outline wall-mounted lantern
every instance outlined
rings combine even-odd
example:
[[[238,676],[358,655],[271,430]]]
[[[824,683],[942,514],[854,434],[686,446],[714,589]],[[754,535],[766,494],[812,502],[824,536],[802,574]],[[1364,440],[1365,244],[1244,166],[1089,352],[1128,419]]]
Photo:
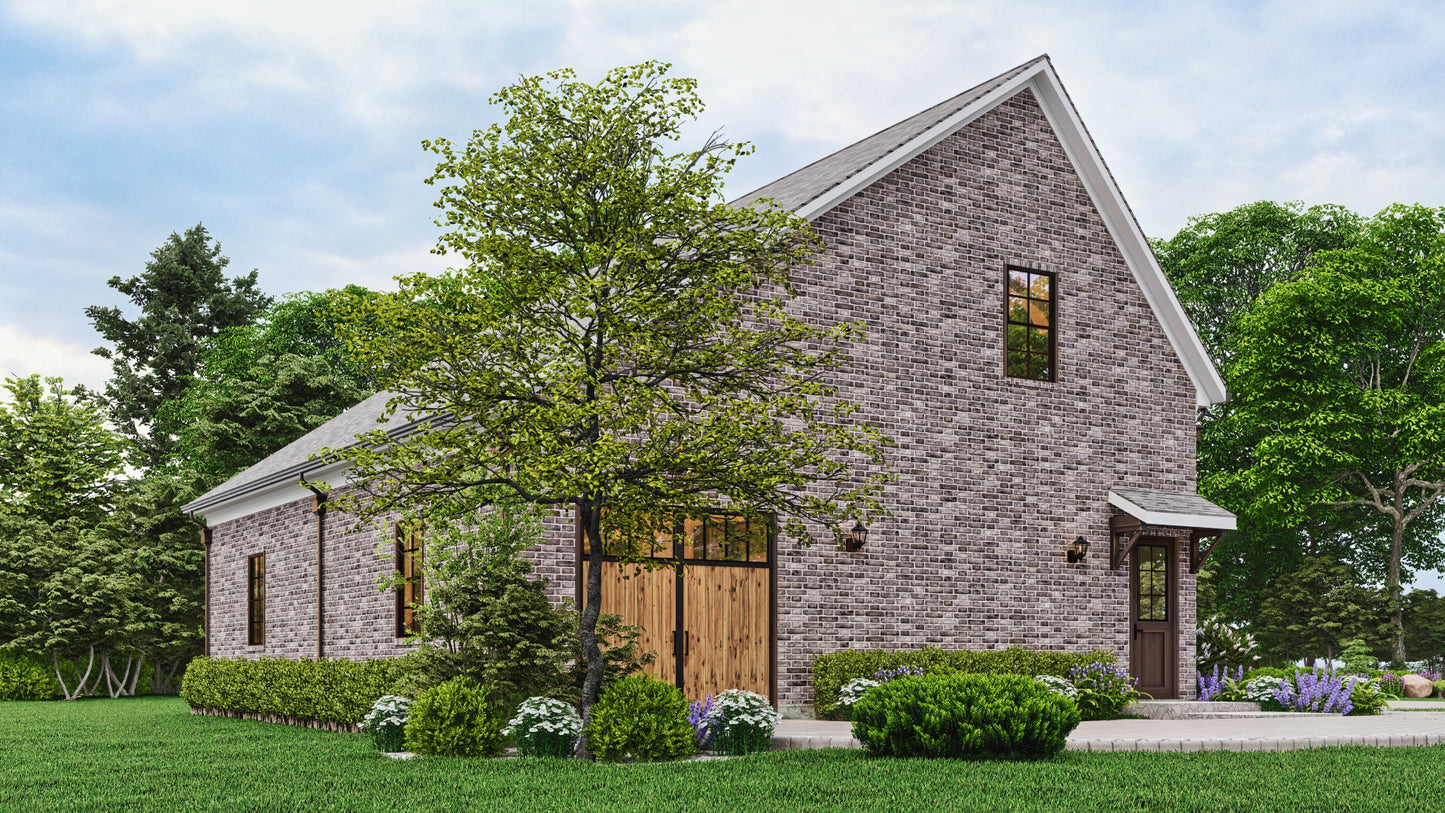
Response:
[[[843,549],[850,552],[855,552],[863,548],[866,543],[869,530],[860,520],[856,522],[852,529],[843,536],[842,543]]]
[[[1082,536],[1078,536],[1072,544],[1067,550],[1067,562],[1071,564],[1081,562],[1086,556],[1089,546],[1088,541]]]

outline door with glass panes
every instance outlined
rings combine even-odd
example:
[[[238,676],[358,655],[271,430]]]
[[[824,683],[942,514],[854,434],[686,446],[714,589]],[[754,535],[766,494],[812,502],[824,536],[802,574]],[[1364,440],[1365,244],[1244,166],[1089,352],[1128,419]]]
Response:
[[[1149,538],[1140,541],[1133,549],[1131,561],[1131,674],[1138,679],[1137,689],[1156,699],[1178,697],[1177,638],[1177,589],[1174,568],[1174,541],[1169,539]]]
[[[619,614],[625,623],[643,628],[639,649],[658,653],[648,670],[654,677],[678,685],[690,699],[698,699],[735,687],[773,697],[772,615],[774,534],[768,521],[724,514],[709,514],[699,518],[678,518],[656,534],[650,551],[633,549],[657,566],[650,568],[622,560],[616,543],[609,543],[602,566],[602,612]],[[586,539],[579,539],[577,600],[580,607],[588,568]]]

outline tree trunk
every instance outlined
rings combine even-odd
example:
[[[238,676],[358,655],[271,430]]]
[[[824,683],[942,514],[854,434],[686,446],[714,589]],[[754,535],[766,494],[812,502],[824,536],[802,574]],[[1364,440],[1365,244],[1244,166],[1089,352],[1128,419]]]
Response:
[[[1393,639],[1391,645],[1391,661],[1405,662],[1406,656],[1401,592],[1401,566],[1403,539],[1405,528],[1405,521],[1402,490],[1399,486],[1399,477],[1397,473],[1396,502],[1396,509],[1393,515],[1392,532],[1387,582],[1390,623],[1393,629]]]
[[[581,715],[584,727],[582,735],[579,739],[576,753],[578,758],[592,759],[585,731],[591,710],[599,695],[604,671],[604,664],[596,630],[600,612],[603,545],[600,530],[600,510],[593,502],[579,504],[584,534],[590,551],[584,605],[579,620],[579,640],[586,663],[586,672],[581,695]]]

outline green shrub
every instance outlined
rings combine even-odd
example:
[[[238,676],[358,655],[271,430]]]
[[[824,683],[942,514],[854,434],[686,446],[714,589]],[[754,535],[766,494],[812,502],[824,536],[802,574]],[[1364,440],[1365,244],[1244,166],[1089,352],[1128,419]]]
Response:
[[[501,711],[489,697],[488,692],[482,685],[467,677],[460,677],[426,690],[412,707],[405,727],[405,746],[408,751],[428,755],[459,756],[494,756],[502,751],[505,741]]]
[[[1445,696],[1445,680],[1433,681],[1434,692],[1435,696]]]
[[[950,673],[900,678],[870,690],[852,707],[853,733],[872,753],[893,756],[1020,759],[1050,757],[1063,750],[1067,735],[1080,723],[1080,714],[1073,701],[1024,676]]]
[[[1371,679],[1361,679],[1356,682],[1351,690],[1350,701],[1352,709],[1347,716],[1361,716],[1378,714],[1386,707],[1389,697],[1382,689],[1380,683]]]
[[[583,724],[574,708],[568,703],[554,698],[534,697],[524,700],[502,733],[513,738],[520,756],[536,756],[573,757]]]
[[[844,650],[815,656],[812,665],[815,711],[819,718],[830,719],[839,714],[838,694],[844,683],[856,678],[874,678],[878,671],[907,666],[922,667],[927,673],[1008,674],[1032,677],[1039,675],[1067,676],[1071,669],[1091,663],[1114,664],[1113,652],[1101,650],[1084,653],[1028,650],[1018,647],[989,651],[963,650],[946,650],[926,646],[922,650],[895,651],[875,650]]]
[[[383,659],[359,662],[340,659],[296,660],[277,658],[199,658],[192,660],[186,671],[180,695],[191,707],[220,709],[233,712],[271,714],[306,720],[329,721],[356,724],[368,714],[376,700],[385,695],[397,693],[392,689],[402,673],[401,659]]]
[[[687,719],[689,704],[680,689],[642,674],[619,678],[592,708],[585,732],[590,750],[599,759],[605,762],[632,760],[643,762],[670,760],[693,755],[696,745],[696,732]]]
[[[1130,677],[1126,670],[1113,664],[1091,663],[1071,669],[1069,676],[1077,692],[1073,700],[1084,720],[1106,720],[1118,718],[1125,708],[1134,700],[1148,696],[1136,691],[1137,680]]]
[[[0,651],[0,700],[24,700],[35,701],[52,699],[58,692],[55,678],[51,669],[39,656],[23,652]]]
[[[771,737],[780,719],[778,712],[772,707],[767,697],[751,692],[738,689],[728,689],[719,694],[708,715],[708,730],[713,734],[715,752],[727,755],[743,755],[771,750]]]

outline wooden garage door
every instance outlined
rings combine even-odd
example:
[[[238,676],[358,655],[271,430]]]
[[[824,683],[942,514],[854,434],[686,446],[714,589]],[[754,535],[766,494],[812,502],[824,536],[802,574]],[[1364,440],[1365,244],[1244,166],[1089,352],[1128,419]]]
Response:
[[[698,699],[733,687],[773,696],[772,562],[773,540],[771,525],[720,514],[677,523],[672,534],[660,535],[657,559],[666,559],[667,564],[653,570],[607,555],[602,566],[602,612],[619,614],[626,622],[645,629],[639,645],[659,655],[648,671],[656,677],[680,686],[689,698]],[[579,555],[578,601],[581,605],[588,563]]]

